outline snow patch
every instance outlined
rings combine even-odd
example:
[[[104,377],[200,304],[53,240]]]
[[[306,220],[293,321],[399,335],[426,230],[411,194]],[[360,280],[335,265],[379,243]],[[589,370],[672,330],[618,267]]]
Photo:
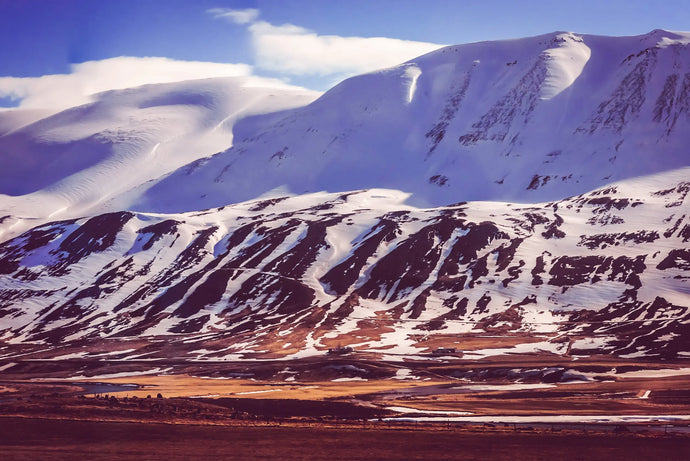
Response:
[[[560,46],[546,50],[543,54],[547,70],[546,76],[541,88],[540,95],[540,99],[545,100],[551,99],[555,97],[573,84],[578,77],[582,74],[584,68],[591,56],[591,50],[584,42],[582,38],[570,33],[560,34],[554,39]]]
[[[417,81],[422,73],[421,69],[415,65],[410,65],[405,68],[405,78],[408,79],[409,83],[407,99],[408,104],[412,102],[414,98],[415,93],[417,89]]]

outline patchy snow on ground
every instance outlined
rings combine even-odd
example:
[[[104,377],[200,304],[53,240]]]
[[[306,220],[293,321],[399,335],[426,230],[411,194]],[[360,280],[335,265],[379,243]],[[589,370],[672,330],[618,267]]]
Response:
[[[236,392],[232,394],[234,395],[246,395],[259,394],[277,392],[281,392],[284,390],[282,389],[265,389],[267,390],[248,391],[240,392]]]
[[[417,409],[409,407],[395,406],[385,407],[386,410],[394,411],[399,413],[416,414],[422,413],[426,414],[443,415],[456,416],[471,415],[471,412],[453,411],[435,410]]]
[[[459,386],[454,386],[453,389],[459,389],[473,391],[504,391],[519,390],[540,389],[553,388],[557,386],[554,384],[546,384],[536,383],[532,384],[526,383],[517,383],[513,384],[498,384],[494,385],[490,384],[483,384],[479,385],[471,384]]]
[[[494,416],[421,416],[415,417],[407,416],[398,418],[394,417],[384,418],[384,421],[407,421],[430,422],[455,422],[478,423],[514,423],[518,424],[531,423],[620,423],[650,423],[662,421],[672,422],[679,421],[690,421],[690,415],[668,415],[663,414],[659,415],[554,415],[532,416],[511,416],[507,415],[503,416],[498,415]]]
[[[155,368],[147,370],[139,371],[132,371],[115,373],[95,375],[96,376],[88,376],[82,375],[76,376],[72,376],[66,379],[71,381],[76,380],[110,379],[114,378],[131,377],[151,375],[163,375],[173,370],[172,366],[167,368]]]

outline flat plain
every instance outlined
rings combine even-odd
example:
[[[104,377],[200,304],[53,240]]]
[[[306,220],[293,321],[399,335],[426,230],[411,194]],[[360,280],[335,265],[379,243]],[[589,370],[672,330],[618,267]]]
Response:
[[[399,459],[403,452],[406,459],[631,459],[686,459],[690,456],[690,371],[682,362],[656,364],[602,357],[573,360],[555,357],[514,356],[478,361],[456,359],[396,362],[371,361],[361,357],[323,357],[300,363],[271,362],[126,364],[110,363],[86,364],[82,361],[36,362],[19,364],[0,378],[0,443],[5,459],[200,459],[212,456],[222,459]],[[535,370],[568,370],[556,375],[508,378],[502,375],[505,370]],[[389,377],[392,370],[406,370],[395,377],[365,379],[347,374],[353,371],[375,367]],[[291,375],[279,372],[286,369],[296,370]],[[465,378],[479,372],[477,379]]]

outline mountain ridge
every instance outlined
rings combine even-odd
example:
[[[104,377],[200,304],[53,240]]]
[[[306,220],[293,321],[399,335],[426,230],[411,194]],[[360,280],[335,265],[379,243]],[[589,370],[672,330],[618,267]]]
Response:
[[[663,41],[656,32],[632,39],[555,34],[513,41],[481,43],[444,48],[394,68],[345,80],[306,108],[299,108],[279,122],[265,125],[259,120],[245,120],[236,126],[238,142],[230,149],[215,156],[191,175],[175,172],[168,181],[172,184],[182,180],[202,186],[196,198],[194,189],[181,194],[167,187],[164,181],[154,186],[139,204],[141,210],[162,202],[158,197],[172,193],[171,205],[157,211],[182,211],[179,204],[200,202],[209,207],[251,198],[279,187],[294,193],[382,187],[412,191],[411,203],[421,206],[438,206],[460,200],[514,200],[537,202],[579,194],[618,179],[685,166],[685,133],[673,123],[687,123],[687,78],[689,72],[687,38]],[[583,70],[572,82],[563,82],[569,60],[588,39],[601,49],[576,67]],[[249,177],[237,184],[235,171],[250,171],[260,169],[262,178]],[[555,82],[545,86],[561,91],[545,100],[539,94],[550,75]],[[663,157],[652,153],[654,143],[663,143]],[[408,100],[411,87],[419,97]]]
[[[656,30],[638,37],[609,37],[557,32],[530,38],[449,46],[392,68],[348,79],[320,96],[295,89],[258,88],[256,83],[240,78],[155,85],[103,93],[92,104],[51,115],[49,128],[42,119],[0,136],[3,168],[0,178],[0,207],[2,215],[24,216],[28,219],[65,218],[121,210],[176,212],[215,207],[265,196],[382,187],[411,192],[410,203],[420,206],[438,206],[463,200],[546,201],[584,193],[613,181],[685,166],[690,92],[689,34]],[[95,173],[91,168],[104,162],[102,181],[115,177],[108,188],[89,183]],[[50,152],[51,168],[44,168],[34,152]],[[111,111],[88,116],[101,105]],[[260,104],[251,109],[252,96]],[[146,159],[137,165],[130,159]]]
[[[686,213],[690,188],[690,34],[657,30],[638,37],[607,37],[557,33],[517,40],[450,46],[388,69],[348,79],[319,97],[297,89],[258,88],[240,78],[175,83],[102,93],[93,102],[26,125],[6,115],[2,126],[13,127],[1,136],[0,202],[0,337],[7,357],[20,357],[42,349],[83,348],[80,356],[94,354],[104,341],[137,342],[125,359],[175,357],[193,360],[300,359],[342,345],[397,360],[428,355],[437,347],[458,346],[470,359],[510,353],[539,353],[566,356],[612,354],[626,358],[676,359],[690,356],[686,327],[690,314],[690,214]],[[495,346],[472,347],[472,337],[500,336]]]
[[[6,344],[82,344],[85,349],[106,339],[159,341],[162,337],[169,346],[188,358],[234,357],[294,358],[322,353],[337,343],[385,355],[428,353],[433,345],[460,341],[467,336],[491,333],[515,338],[514,351],[544,351],[571,355],[614,352],[623,356],[683,357],[690,353],[685,340],[685,322],[690,314],[688,281],[690,225],[685,209],[690,186],[688,169],[616,184],[590,193],[540,205],[472,202],[434,209],[418,209],[404,204],[405,194],[384,189],[261,200],[181,215],[116,213],[40,226],[0,246],[0,290],[5,328],[0,333]],[[209,349],[209,343],[223,344],[223,348]],[[151,345],[151,358],[161,354]],[[488,350],[468,355],[501,353]]]

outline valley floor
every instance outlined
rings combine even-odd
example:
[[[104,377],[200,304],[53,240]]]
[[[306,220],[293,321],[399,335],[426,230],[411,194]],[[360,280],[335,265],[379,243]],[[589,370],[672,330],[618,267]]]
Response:
[[[100,460],[141,459],[154,460],[213,459],[349,460],[366,459],[388,460],[409,459],[459,460],[472,459],[523,460],[564,459],[610,460],[615,459],[650,459],[683,460],[690,456],[690,438],[675,436],[601,433],[491,430],[483,429],[416,430],[412,428],[293,426],[258,425],[226,426],[124,422],[62,420],[0,417],[0,447],[6,460],[52,459],[57,460],[87,459]]]
[[[227,363],[156,362],[61,360],[19,360],[4,365],[0,379],[0,451],[9,459],[196,459],[212,456],[223,459],[401,459],[401,452],[408,459],[650,459],[688,459],[690,455],[690,369],[685,362],[642,362],[609,357],[581,357],[577,359],[549,356],[508,356],[476,361],[449,358],[398,362],[371,361],[361,356],[325,356],[293,361],[247,361]]]

